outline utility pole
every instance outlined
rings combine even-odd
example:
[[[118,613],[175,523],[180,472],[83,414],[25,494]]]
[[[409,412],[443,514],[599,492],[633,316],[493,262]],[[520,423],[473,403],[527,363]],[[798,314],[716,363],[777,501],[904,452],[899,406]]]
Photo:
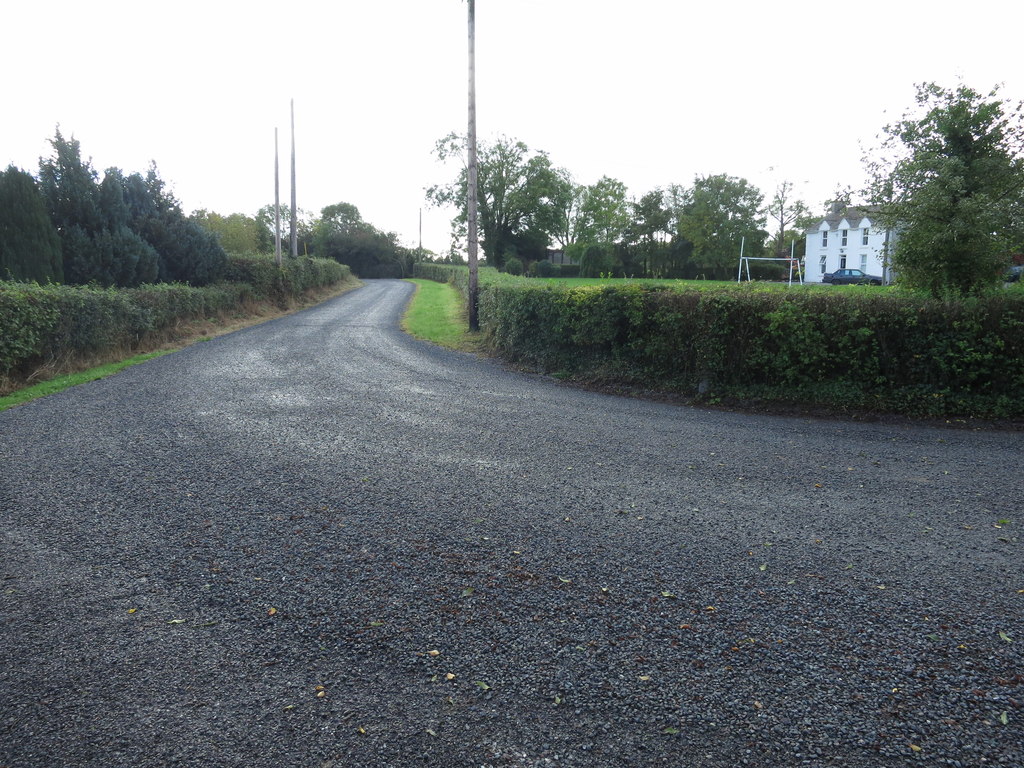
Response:
[[[278,129],[275,126],[275,148],[274,171],[275,229],[275,260],[278,267],[282,266],[281,222],[280,209],[279,174]]]
[[[291,100],[291,257],[298,257],[297,230],[297,212],[296,179],[295,138],[294,105],[294,99]]]
[[[469,87],[467,149],[468,154],[467,171],[467,211],[469,286],[469,327],[471,331],[479,331],[478,306],[478,267],[477,262],[478,240],[478,204],[477,191],[478,177],[476,121],[475,66],[475,0],[468,0],[469,68]]]

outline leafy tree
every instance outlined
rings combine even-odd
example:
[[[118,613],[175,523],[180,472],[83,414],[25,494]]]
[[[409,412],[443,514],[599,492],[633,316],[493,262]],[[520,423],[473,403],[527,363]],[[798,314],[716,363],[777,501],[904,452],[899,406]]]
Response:
[[[233,213],[226,216],[204,209],[200,209],[192,212],[188,218],[216,236],[221,247],[228,253],[266,253],[272,251],[273,239],[264,237],[260,223],[253,217],[240,213]]]
[[[258,252],[274,253],[275,243],[275,207],[272,203],[259,209],[255,218],[258,225]],[[296,213],[297,223],[297,245],[299,254],[308,254],[314,250],[314,227],[317,219],[314,214],[306,210],[299,208]],[[284,255],[290,255],[290,207],[282,206],[280,210],[281,224],[282,247]]]
[[[60,239],[51,222],[37,184],[31,175],[12,166],[0,174],[0,279],[11,279],[20,281],[63,282],[63,270]]]
[[[582,224],[581,209],[585,187],[577,184],[566,169],[554,169],[550,187],[549,228],[551,239],[564,249],[577,242],[581,235],[580,228]]]
[[[762,210],[763,194],[745,179],[720,174],[711,176],[697,177],[692,188],[681,192],[681,206],[677,216],[678,234],[693,245],[692,257],[699,269],[710,276],[720,279],[726,279],[735,273],[742,241],[746,242],[746,255],[761,253],[766,235],[764,231]]]
[[[984,95],[962,84],[952,91],[932,83],[917,85],[917,111],[884,128],[883,158],[872,163],[872,199],[881,205],[881,216],[886,225],[897,232],[892,261],[901,284],[930,291],[933,295],[978,293],[997,284],[1011,254],[1024,243],[1024,159],[1024,129],[1021,125],[1022,104],[1008,105],[998,98],[998,89]]]
[[[665,203],[665,195],[661,189],[655,189],[645,194],[637,201],[631,203],[632,216],[628,229],[628,237],[632,254],[631,261],[640,266],[638,272],[644,276],[668,277],[673,267],[668,240],[671,221],[671,214]]]
[[[630,209],[625,184],[618,180],[605,176],[583,189],[580,207],[580,219],[578,240],[591,243],[615,243],[621,241],[630,222]]]
[[[362,219],[357,207],[343,202],[325,207],[314,227],[314,251],[319,256],[332,259],[349,266],[356,275],[363,278],[401,278],[409,275],[416,252],[400,246],[396,233],[385,233]]]
[[[775,194],[767,206],[767,212],[772,222],[776,227],[776,233],[773,238],[771,256],[778,258],[786,258],[790,256],[791,250],[790,244],[798,239],[789,235],[792,230],[786,230],[791,225],[797,225],[809,216],[810,212],[806,204],[802,201],[794,197],[793,184],[789,181],[784,181],[776,187]]]
[[[555,196],[559,193],[559,180],[545,152],[532,151],[524,142],[502,137],[491,143],[480,142],[478,149],[478,211],[481,245],[488,263],[501,268],[507,256],[515,256],[526,242],[535,245],[540,234],[547,240],[555,227],[557,218],[552,209]],[[453,222],[453,234],[457,239],[465,232],[466,222],[467,172],[463,166],[455,180],[445,185],[436,185],[427,190],[427,199],[435,205],[451,205],[459,211]],[[434,151],[438,159],[444,162],[465,157],[465,138],[453,133],[438,142]]]

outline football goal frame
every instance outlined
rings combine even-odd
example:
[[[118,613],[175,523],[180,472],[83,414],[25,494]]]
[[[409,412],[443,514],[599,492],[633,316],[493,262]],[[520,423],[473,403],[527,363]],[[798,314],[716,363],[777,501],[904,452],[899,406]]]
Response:
[[[737,283],[742,282],[745,271],[747,281],[751,281],[750,266],[750,261],[788,262],[789,266],[788,285],[792,286],[795,272],[799,284],[804,285],[803,272],[801,268],[799,259],[786,257],[758,257],[740,256],[740,262],[737,277]]]

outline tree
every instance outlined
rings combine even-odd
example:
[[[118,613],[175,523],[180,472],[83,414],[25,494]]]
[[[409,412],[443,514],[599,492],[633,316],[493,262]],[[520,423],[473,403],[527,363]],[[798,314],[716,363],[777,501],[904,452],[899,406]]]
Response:
[[[580,219],[578,241],[593,243],[616,243],[622,240],[631,219],[626,185],[621,181],[604,176],[596,182],[583,190],[580,206]]]
[[[123,175],[118,168],[108,168],[102,183],[88,161],[82,161],[79,142],[73,138],[65,140],[58,128],[51,142],[54,152],[50,158],[40,159],[40,187],[52,222],[61,240],[64,278],[70,283],[77,284],[96,282],[102,285],[131,286],[157,279],[159,259],[157,253],[133,229],[126,200]]]
[[[1024,245],[1024,225],[1021,214],[1024,204],[1024,130],[1021,125],[1022,104],[1008,105],[998,98],[998,88],[984,95],[962,84],[952,91],[931,83],[917,85],[917,113],[906,113],[899,121],[884,128],[883,157],[869,164],[872,172],[871,197],[880,206],[882,221],[897,234],[892,260],[900,283],[929,291],[934,295],[978,293],[997,284],[1012,252]]]
[[[585,187],[576,183],[568,171],[561,168],[553,169],[550,188],[549,229],[551,239],[564,249],[569,247],[578,241],[581,235],[580,228],[582,223],[581,208]]]
[[[19,281],[63,282],[63,270],[60,239],[51,222],[37,184],[31,175],[12,166],[0,174],[0,279],[11,279]]]
[[[773,224],[777,226],[776,233],[773,239],[773,246],[771,255],[776,258],[788,258],[791,252],[790,244],[795,242],[795,238],[788,235],[787,228],[791,225],[797,225],[809,215],[810,211],[804,202],[794,197],[793,192],[793,184],[788,181],[784,181],[776,187],[775,193],[767,208],[767,212]]]
[[[531,232],[530,241],[535,244],[538,232],[549,238],[554,219],[551,210],[553,197],[557,192],[558,179],[545,152],[532,151],[525,143],[504,136],[491,143],[480,142],[478,157],[478,212],[482,248],[489,264],[501,267],[507,256],[516,256],[517,241],[521,244],[526,233]],[[459,211],[453,221],[453,235],[457,238],[464,234],[466,222],[467,173],[463,166],[454,182],[444,185],[436,185],[427,190],[427,198],[434,205],[451,205]],[[438,142],[434,151],[441,162],[465,157],[465,138],[453,133]]]
[[[258,227],[257,236],[258,252],[274,253],[275,245],[275,205],[271,203],[259,209],[255,217]],[[297,247],[299,254],[308,254],[314,250],[314,228],[317,218],[312,212],[299,208],[296,212],[297,236]],[[286,250],[286,255],[290,254],[290,245]],[[282,215],[287,212],[290,217],[290,213],[284,208]]]
[[[111,263],[110,275],[113,284],[120,286],[132,286],[156,281],[158,277],[160,258],[155,249],[130,227],[129,212],[125,197],[125,181],[122,172],[116,168],[108,168],[99,187],[99,197],[98,202],[104,226],[102,230],[94,234],[93,240],[102,256],[101,261]]]
[[[397,234],[384,232],[363,220],[356,206],[342,202],[325,207],[314,227],[314,252],[320,257],[333,259],[349,266],[356,275],[365,278],[403,278],[409,273],[415,253],[399,245]]]
[[[708,275],[720,279],[727,279],[735,273],[740,254],[741,244],[745,239],[746,255],[761,253],[766,236],[762,212],[763,194],[744,179],[720,174],[712,176],[697,177],[692,188],[676,192],[679,209],[677,215],[678,234],[693,245],[692,257],[698,267]]]
[[[266,253],[271,251],[256,218],[240,213],[233,213],[226,216],[204,209],[200,209],[192,212],[188,218],[216,236],[221,247],[228,253]]]
[[[40,158],[39,184],[51,221],[61,240],[64,278],[68,283],[81,284],[97,281],[108,286],[113,280],[107,265],[102,264],[92,236],[103,229],[98,203],[97,175],[88,161],[82,161],[80,144],[75,138],[65,139],[58,128],[50,142],[54,153],[48,158]]]
[[[145,177],[136,172],[124,179],[123,185],[129,216],[129,227],[159,253],[159,270],[158,279],[162,282],[173,281],[186,282],[197,285],[206,285],[220,278],[227,266],[227,256],[214,234],[206,230],[196,222],[186,218],[179,203],[160,176],[155,163],[152,163]]]
[[[668,240],[671,215],[665,203],[665,195],[661,189],[656,189],[647,193],[631,204],[632,218],[629,228],[629,236],[635,256],[633,260],[641,265],[640,273],[644,276],[668,277],[673,268]]]

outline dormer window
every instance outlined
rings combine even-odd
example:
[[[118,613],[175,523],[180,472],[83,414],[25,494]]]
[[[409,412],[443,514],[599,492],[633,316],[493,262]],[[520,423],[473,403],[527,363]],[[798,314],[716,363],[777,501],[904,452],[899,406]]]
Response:
[[[865,227],[863,230],[862,239],[862,245],[867,246],[869,243],[869,228]]]
[[[846,247],[848,243],[848,230],[845,229],[841,231],[841,246]]]
[[[828,245],[828,231],[826,230],[822,232],[821,247],[826,248]]]

